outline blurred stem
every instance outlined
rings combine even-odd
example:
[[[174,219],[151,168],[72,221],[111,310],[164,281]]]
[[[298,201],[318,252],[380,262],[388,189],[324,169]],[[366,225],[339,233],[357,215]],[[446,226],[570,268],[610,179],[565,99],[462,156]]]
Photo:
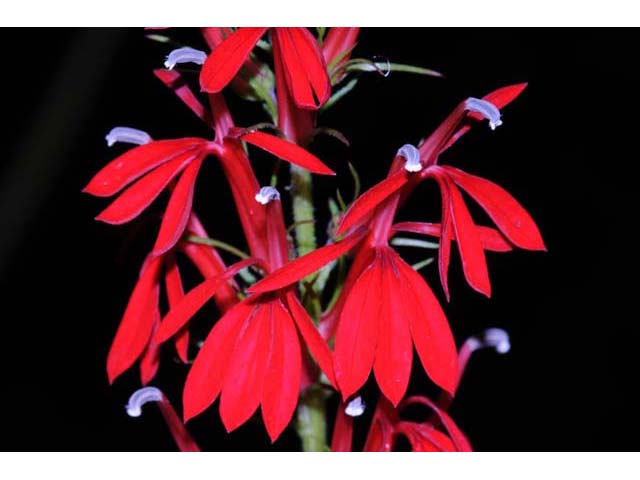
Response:
[[[301,439],[303,451],[308,452],[321,452],[329,450],[326,439],[326,393],[320,388],[311,387],[308,391],[304,393],[300,399],[297,409],[297,415],[296,430]]]

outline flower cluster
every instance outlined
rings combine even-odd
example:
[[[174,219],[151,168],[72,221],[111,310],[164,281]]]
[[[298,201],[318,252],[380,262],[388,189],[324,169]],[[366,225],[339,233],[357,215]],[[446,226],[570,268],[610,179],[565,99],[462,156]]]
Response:
[[[219,413],[228,432],[245,423],[259,408],[270,439],[275,441],[307,401],[324,406],[328,391],[342,395],[331,448],[350,451],[353,420],[365,408],[359,393],[372,371],[381,393],[364,449],[391,451],[396,435],[405,435],[415,451],[470,450],[469,442],[446,412],[471,350],[488,344],[503,353],[508,349],[508,337],[490,332],[457,350],[451,328],[438,299],[423,277],[393,249],[393,238],[402,231],[437,238],[438,266],[444,296],[450,298],[447,276],[452,242],[456,243],[468,285],[488,297],[492,293],[484,251],[545,250],[544,242],[532,218],[508,192],[490,181],[440,163],[441,155],[473,126],[487,120],[492,130],[501,124],[501,110],[524,90],[525,84],[503,87],[480,98],[466,98],[418,147],[407,144],[398,149],[387,177],[342,209],[333,201],[333,225],[325,246],[316,246],[311,175],[334,175],[334,171],[306,148],[321,129],[317,128],[317,117],[352,89],[360,72],[381,71],[379,63],[351,57],[360,30],[352,28],[317,29],[317,36],[305,28],[224,28],[200,29],[211,53],[184,46],[167,54],[165,68],[153,72],[192,112],[212,129],[212,138],[153,139],[146,131],[117,126],[106,136],[109,147],[119,142],[137,145],[101,169],[83,190],[93,196],[116,198],[96,219],[111,224],[123,224],[141,215],[165,190],[170,193],[153,247],[147,256],[108,355],[107,370],[110,383],[138,362],[143,386],[154,380],[164,343],[172,341],[182,362],[190,364],[189,320],[211,299],[220,313],[198,349],[185,379],[182,403],[184,422],[202,413],[219,398]],[[198,173],[212,157],[218,160],[229,184],[249,253],[210,237],[194,210],[194,194]],[[442,215],[439,222],[393,222],[397,212],[419,183],[434,179],[441,192]],[[270,181],[260,183],[250,163],[248,144],[290,164],[293,228],[285,227],[283,176],[277,167]],[[139,415],[142,402],[157,400],[181,449],[198,449],[166,397],[154,387],[147,387],[133,395],[129,410]],[[270,121],[246,128],[237,127],[223,96],[226,88],[246,99],[261,102]],[[443,393],[440,399],[406,397],[415,349],[424,370]],[[177,256],[192,262],[202,275],[202,282],[185,293]],[[414,402],[430,407],[435,415],[421,424],[402,419],[399,412]],[[323,449],[325,431],[310,432],[301,414],[298,429],[305,449]],[[475,224],[461,192],[465,192],[485,210],[497,228]],[[195,93],[181,64],[200,64],[199,83],[202,94]],[[387,68],[431,75],[431,70],[388,63]],[[169,310],[161,312],[161,285],[165,287]],[[220,255],[234,254],[241,259],[228,266]]]

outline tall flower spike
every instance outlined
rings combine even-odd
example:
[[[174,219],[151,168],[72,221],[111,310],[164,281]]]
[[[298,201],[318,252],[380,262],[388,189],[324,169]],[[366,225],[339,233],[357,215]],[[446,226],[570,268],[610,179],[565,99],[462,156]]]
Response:
[[[186,63],[194,63],[198,65],[202,65],[208,56],[205,52],[188,47],[183,47],[171,51],[167,56],[164,63],[165,68],[172,70],[177,64]]]
[[[109,147],[113,146],[116,142],[140,145],[146,144],[152,141],[152,137],[146,132],[141,130],[128,127],[114,127],[106,136],[105,138]]]

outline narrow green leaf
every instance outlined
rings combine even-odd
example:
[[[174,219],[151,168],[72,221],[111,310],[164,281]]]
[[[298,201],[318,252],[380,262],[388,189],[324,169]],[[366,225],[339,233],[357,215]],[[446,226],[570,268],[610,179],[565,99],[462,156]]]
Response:
[[[391,241],[391,245],[398,246],[410,247],[430,249],[439,249],[439,243],[433,242],[417,239],[402,237],[394,237]]]

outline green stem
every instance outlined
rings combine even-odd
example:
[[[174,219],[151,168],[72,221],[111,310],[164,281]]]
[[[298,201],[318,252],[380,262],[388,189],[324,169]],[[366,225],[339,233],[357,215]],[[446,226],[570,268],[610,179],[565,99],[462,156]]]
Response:
[[[312,180],[311,173],[307,170],[297,166],[292,165],[290,170],[293,195],[293,212],[296,238],[298,250],[298,256],[302,256],[315,250],[316,244],[314,217],[314,211],[312,193]]]
[[[218,248],[226,251],[240,258],[247,259],[251,257],[245,252],[231,245],[216,239],[200,237],[194,235],[190,235],[187,237],[187,241],[194,243],[206,245]]]
[[[323,452],[329,450],[326,438],[326,393],[320,388],[311,387],[300,399],[297,409],[297,413],[296,430],[302,441],[302,447],[304,452]]]

